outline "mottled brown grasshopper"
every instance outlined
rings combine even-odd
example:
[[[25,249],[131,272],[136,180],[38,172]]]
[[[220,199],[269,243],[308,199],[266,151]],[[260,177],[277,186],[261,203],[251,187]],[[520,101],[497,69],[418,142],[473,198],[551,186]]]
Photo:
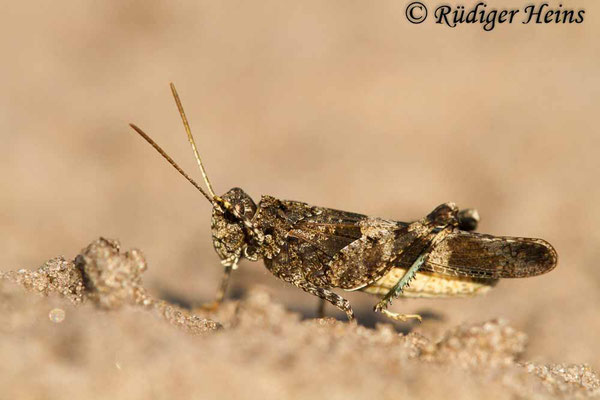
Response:
[[[151,138],[135,125],[130,126],[157,150],[175,169],[197,188],[213,206],[211,226],[214,247],[224,267],[224,276],[215,300],[210,307],[217,307],[224,297],[231,272],[243,258],[253,261],[263,259],[266,267],[275,276],[321,299],[321,308],[326,300],[347,314],[349,321],[355,317],[349,302],[331,289],[338,288],[348,291],[358,290],[380,296],[381,300],[373,309],[395,320],[422,319],[419,315],[398,314],[387,310],[387,306],[397,297],[450,297],[475,295],[485,292],[501,278],[530,277],[548,272],[556,266],[557,254],[550,244],[541,239],[510,237],[499,237],[470,232],[476,229],[479,218],[476,210],[468,209],[459,212],[455,204],[446,203],[439,206],[423,219],[410,223],[406,223],[314,206],[302,202],[281,200],[270,196],[263,196],[257,205],[242,189],[235,188],[220,196],[216,195],[208,178],[195,144],[188,122],[175,87],[170,85],[189,140],[207,187],[208,193],[183,171]]]

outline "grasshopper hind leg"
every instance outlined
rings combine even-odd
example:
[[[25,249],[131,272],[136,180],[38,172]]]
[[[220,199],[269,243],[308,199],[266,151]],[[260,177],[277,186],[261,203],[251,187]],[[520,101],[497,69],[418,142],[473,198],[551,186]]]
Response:
[[[374,312],[381,312],[393,319],[401,318],[402,314],[396,314],[387,310],[387,306],[391,303],[391,301],[401,295],[403,290],[414,277],[419,269],[423,264],[428,253],[422,253],[396,284],[382,299],[374,308]],[[398,318],[391,317],[395,314]]]
[[[458,229],[465,231],[475,231],[477,228],[480,221],[480,217],[478,211],[475,209],[469,208],[471,209],[464,209],[460,211],[457,216],[458,220]]]
[[[401,321],[405,322],[414,319],[419,320],[417,321],[422,322],[422,317],[418,314],[401,314],[393,312],[390,311],[386,309],[382,309],[381,312],[384,315],[389,318],[397,321]]]
[[[416,314],[398,314],[387,310],[387,306],[392,303],[391,301],[401,295],[405,287],[407,287],[418,271],[425,262],[429,254],[430,250],[447,237],[447,236],[452,230],[452,226],[446,227],[438,233],[429,245],[427,249],[421,253],[402,277],[388,292],[374,308],[374,312],[380,312],[390,318],[395,320],[406,321],[409,319],[417,319],[422,322],[421,316]],[[478,215],[476,220],[478,221]]]
[[[389,311],[387,308],[391,301],[401,295],[405,287],[409,285],[410,281],[414,278],[417,272],[424,263],[427,256],[429,255],[427,251],[421,254],[396,284],[382,299],[374,308],[374,312],[380,312],[392,319],[400,321],[406,321],[410,319],[418,319],[421,323],[422,319],[421,316],[417,314],[400,314]],[[444,237],[443,231],[435,237],[439,240],[442,237]]]

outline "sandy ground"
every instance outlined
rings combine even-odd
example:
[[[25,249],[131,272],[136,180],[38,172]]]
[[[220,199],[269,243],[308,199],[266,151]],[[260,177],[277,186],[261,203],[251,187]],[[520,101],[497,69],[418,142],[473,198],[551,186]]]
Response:
[[[8,398],[175,398],[192,396],[196,398],[247,398],[266,399],[327,397],[335,399],[352,398],[492,398],[497,399],[532,398],[548,399],[598,397],[600,393],[600,378],[586,365],[544,365],[522,359],[528,336],[500,320],[454,327],[435,340],[416,333],[401,335],[389,324],[378,324],[374,329],[329,318],[301,320],[300,315],[286,310],[261,290],[253,290],[241,301],[225,303],[216,314],[202,316],[163,301],[152,298],[143,286],[141,273],[148,267],[140,250],[121,252],[118,242],[101,238],[88,246],[72,262],[60,257],[50,260],[36,271],[19,270],[1,274],[0,294],[2,298],[3,355],[22,362],[3,364],[0,375],[4,395]],[[20,285],[28,291],[51,297],[42,300],[14,289],[9,283]],[[16,384],[21,379],[31,382],[26,387]],[[49,320],[42,318],[47,311]]]
[[[141,292],[151,303],[112,307],[124,294],[109,298],[83,290],[41,297],[24,290],[11,273],[1,287],[2,307],[0,397],[161,398],[173,392],[244,397],[309,396],[318,393],[334,398],[352,393],[439,398],[447,393],[476,398],[491,392],[499,398],[588,395],[600,366],[600,269],[600,200],[597,113],[600,98],[599,5],[595,1],[569,1],[569,7],[585,8],[587,19],[580,25],[509,25],[485,33],[477,25],[448,29],[429,23],[410,25],[404,18],[405,2],[314,2],[265,1],[260,5],[235,2],[69,1],[60,4],[36,2],[6,4],[0,16],[0,85],[0,271],[36,270],[48,260],[62,255],[67,265],[98,236],[120,239],[124,249],[140,248],[148,265]],[[239,185],[257,200],[264,194],[404,221],[418,219],[446,200],[480,210],[480,232],[544,238],[557,248],[560,265],[547,276],[501,282],[488,296],[472,299],[395,301],[393,310],[427,316],[421,325],[397,324],[376,328],[387,321],[371,311],[376,299],[360,293],[350,295],[360,326],[314,320],[317,300],[277,281],[258,263],[243,262],[233,278],[229,302],[217,315],[196,314],[193,307],[213,299],[222,269],[210,241],[208,203],[126,125],[133,121],[149,132],[186,170],[199,177],[167,85],[171,80],[177,84],[213,184],[219,194]],[[53,307],[66,310],[66,319],[57,325],[48,316]],[[212,324],[208,317],[223,328],[198,335]],[[344,316],[329,307],[327,314],[342,321]],[[474,365],[471,360],[480,351],[484,354]],[[70,305],[80,295],[83,305]],[[509,0],[502,5],[523,5]]]

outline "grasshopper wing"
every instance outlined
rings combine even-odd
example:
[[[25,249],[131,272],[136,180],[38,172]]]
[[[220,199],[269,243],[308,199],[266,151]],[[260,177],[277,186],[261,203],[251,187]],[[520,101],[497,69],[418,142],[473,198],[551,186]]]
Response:
[[[520,278],[534,276],[546,273],[553,269],[557,263],[557,253],[549,243],[541,239],[513,237],[494,236],[457,230],[433,248],[421,270],[448,276],[476,278]]]

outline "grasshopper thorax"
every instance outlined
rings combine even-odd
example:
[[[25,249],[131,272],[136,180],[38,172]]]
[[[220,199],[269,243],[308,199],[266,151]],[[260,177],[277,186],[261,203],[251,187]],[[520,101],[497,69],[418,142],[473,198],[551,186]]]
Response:
[[[252,231],[249,225],[257,209],[256,205],[249,195],[239,188],[233,188],[217,200],[217,205],[213,209],[211,224],[212,235],[213,239],[213,245],[220,258],[225,262],[236,262],[246,253],[247,247],[251,240]]]

